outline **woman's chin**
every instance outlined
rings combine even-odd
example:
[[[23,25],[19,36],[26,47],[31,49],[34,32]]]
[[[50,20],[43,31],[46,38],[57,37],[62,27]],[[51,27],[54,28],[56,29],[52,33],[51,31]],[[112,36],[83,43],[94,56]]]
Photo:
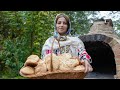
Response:
[[[59,30],[59,33],[60,35],[64,35],[66,32],[61,30],[60,32]]]

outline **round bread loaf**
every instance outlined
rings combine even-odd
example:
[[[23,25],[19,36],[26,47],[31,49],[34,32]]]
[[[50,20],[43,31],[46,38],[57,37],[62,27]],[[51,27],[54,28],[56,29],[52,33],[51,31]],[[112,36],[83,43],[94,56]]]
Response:
[[[20,72],[24,75],[30,75],[35,73],[35,69],[33,67],[27,66],[22,68],[21,68]]]
[[[38,62],[40,58],[36,55],[30,55],[27,59],[24,65],[25,66],[29,66],[33,67],[37,66]]]

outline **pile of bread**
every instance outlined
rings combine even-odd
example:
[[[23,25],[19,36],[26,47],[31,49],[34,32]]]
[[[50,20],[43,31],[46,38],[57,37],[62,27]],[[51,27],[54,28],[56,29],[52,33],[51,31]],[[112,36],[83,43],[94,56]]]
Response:
[[[42,74],[47,72],[51,72],[51,54],[47,55],[44,59],[45,60],[41,60],[37,55],[30,55],[25,62],[23,67],[20,69],[20,73],[25,76],[26,75],[35,75],[33,74],[37,75]],[[80,60],[72,58],[71,54],[67,53],[66,53],[59,55],[58,56],[53,53],[52,54],[52,72],[59,70],[60,71],[74,70],[78,70],[83,71],[85,70],[85,67],[81,64]]]

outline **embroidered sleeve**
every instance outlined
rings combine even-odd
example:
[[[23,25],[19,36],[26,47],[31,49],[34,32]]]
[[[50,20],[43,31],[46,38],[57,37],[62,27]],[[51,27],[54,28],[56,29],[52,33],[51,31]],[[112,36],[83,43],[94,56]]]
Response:
[[[83,60],[88,60],[91,64],[91,60],[92,61],[90,56],[86,51],[85,49],[81,48],[79,49],[78,50],[78,54],[80,59]]]
[[[78,55],[81,61],[82,60],[88,60],[90,64],[91,62],[92,64],[92,60],[90,56],[86,51],[86,50],[82,41],[81,41],[78,47]]]

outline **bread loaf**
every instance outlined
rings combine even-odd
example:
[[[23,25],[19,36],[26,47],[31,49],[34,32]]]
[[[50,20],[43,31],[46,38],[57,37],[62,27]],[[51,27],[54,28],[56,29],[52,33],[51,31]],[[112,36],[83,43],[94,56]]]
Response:
[[[70,53],[65,53],[61,54],[58,56],[59,58],[64,57],[65,59],[69,59],[73,57],[72,56]]]
[[[40,73],[44,73],[48,70],[47,69],[46,65],[44,61],[40,61],[36,67],[35,68],[35,72],[36,74]]]
[[[54,71],[59,69],[60,62],[58,56],[56,56],[53,52],[52,56],[52,60],[53,70]],[[46,56],[45,59],[45,63],[49,72],[51,69],[50,64],[51,66],[51,55],[50,54]]]
[[[67,53],[63,53],[65,54],[62,54],[58,56],[60,60],[60,68],[58,69],[63,70],[72,70],[75,66],[79,65],[79,63],[78,59],[70,59],[72,58],[71,54]]]
[[[38,62],[40,58],[36,55],[30,55],[27,59],[24,65],[25,66],[29,66],[33,67],[37,66]]]
[[[83,65],[79,65],[73,68],[75,69],[72,70],[77,70],[85,72],[83,71],[85,71],[85,67]]]
[[[33,67],[27,66],[22,68],[21,67],[20,72],[24,75],[30,75],[35,73],[35,69]]]

